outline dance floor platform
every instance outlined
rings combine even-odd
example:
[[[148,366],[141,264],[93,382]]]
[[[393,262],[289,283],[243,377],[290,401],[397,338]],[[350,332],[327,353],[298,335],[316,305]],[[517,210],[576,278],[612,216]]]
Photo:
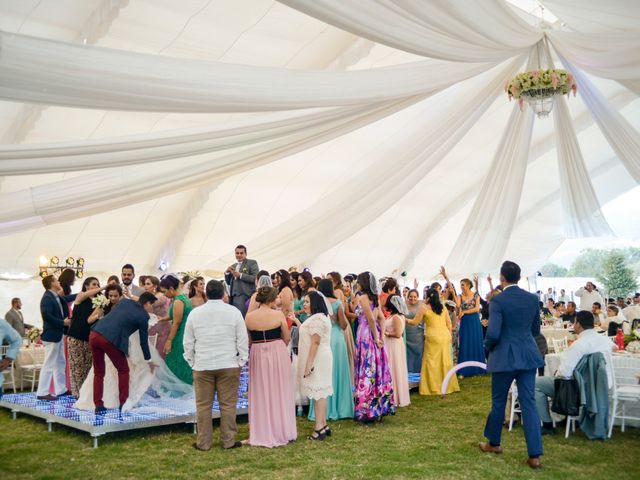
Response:
[[[5,394],[0,400],[0,406],[11,410],[14,420],[19,413],[44,419],[48,425],[48,430],[52,431],[54,424],[65,425],[72,428],[89,433],[93,440],[93,447],[98,448],[98,438],[108,433],[177,424],[193,424],[195,429],[195,402],[182,400],[145,400],[144,406],[135,408],[129,412],[121,413],[116,409],[108,410],[105,415],[95,415],[93,411],[79,410],[72,407],[76,400],[73,396],[62,396],[54,401],[37,400],[36,393],[18,393],[16,394]],[[248,397],[247,393],[248,379],[245,368],[241,376],[237,407],[237,414],[242,415],[248,413]],[[219,418],[220,414],[216,398],[213,408],[213,418]]]

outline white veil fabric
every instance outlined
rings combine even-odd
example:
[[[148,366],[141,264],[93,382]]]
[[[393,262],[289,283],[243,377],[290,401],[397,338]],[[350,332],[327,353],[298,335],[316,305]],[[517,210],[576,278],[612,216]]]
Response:
[[[405,316],[408,314],[408,308],[404,299],[401,295],[393,295],[390,301],[398,311],[401,314]]]
[[[180,413],[189,414],[193,413],[195,397],[193,387],[183,382],[174,375],[160,356],[154,346],[150,344],[151,362],[158,366],[152,374],[149,364],[144,359],[139,339],[139,332],[135,331],[129,338],[129,352],[128,361],[130,370],[129,385],[129,397],[122,408],[123,412],[141,413],[148,411],[157,414],[166,410],[173,414]],[[104,381],[103,399],[105,407],[109,409],[119,408],[118,374],[112,362],[105,356],[106,371]],[[94,370],[93,366],[80,390],[80,395],[73,407],[82,410],[94,410],[93,391]]]
[[[260,288],[268,287],[273,288],[273,285],[272,280],[269,275],[263,275],[258,279],[257,286],[258,290]]]
[[[370,288],[373,294],[378,295],[379,295],[380,291],[380,289],[377,281],[376,278],[373,273],[369,272],[369,276]]]

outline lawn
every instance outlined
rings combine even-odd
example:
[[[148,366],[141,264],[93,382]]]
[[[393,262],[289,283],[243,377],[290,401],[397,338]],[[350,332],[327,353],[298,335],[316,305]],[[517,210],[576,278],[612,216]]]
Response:
[[[534,472],[525,465],[526,449],[521,428],[503,432],[504,455],[483,454],[477,449],[490,403],[489,378],[468,378],[462,381],[462,392],[443,399],[412,394],[412,404],[377,425],[364,426],[351,421],[333,422],[333,436],[324,442],[313,443],[305,439],[311,431],[311,423],[303,419],[298,419],[299,439],[294,444],[275,449],[245,447],[229,451],[221,450],[215,428],[216,442],[210,452],[199,452],[191,448],[194,438],[191,427],[183,425],[112,434],[102,437],[99,450],[92,449],[89,435],[57,425],[50,434],[44,421],[22,415],[14,422],[7,409],[0,409],[0,478],[4,480],[40,478],[57,479],[81,478],[85,479],[198,478],[307,478],[429,478],[450,479],[593,478],[640,479],[640,429],[629,428],[623,435],[617,428],[611,441],[590,442],[578,431],[567,440],[561,435],[544,438],[543,471]],[[248,438],[248,427],[245,416],[239,426],[239,439]]]

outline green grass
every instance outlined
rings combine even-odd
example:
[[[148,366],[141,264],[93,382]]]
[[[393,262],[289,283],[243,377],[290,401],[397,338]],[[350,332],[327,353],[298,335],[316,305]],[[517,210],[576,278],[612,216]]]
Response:
[[[6,409],[0,409],[0,478],[4,480],[43,478],[121,479],[160,478],[234,478],[261,479],[380,478],[499,479],[549,478],[640,479],[640,429],[629,428],[623,435],[617,428],[611,441],[590,442],[579,431],[566,440],[563,435],[544,438],[543,471],[534,472],[525,465],[526,449],[521,428],[503,434],[504,455],[482,454],[478,448],[490,402],[489,378],[470,378],[462,381],[462,392],[443,399],[412,394],[412,404],[377,425],[364,426],[351,421],[333,422],[333,436],[324,442],[313,443],[305,439],[311,432],[311,423],[303,419],[298,419],[299,439],[295,443],[275,449],[248,447],[230,451],[221,450],[216,427],[214,448],[208,452],[198,452],[191,448],[194,438],[191,427],[183,425],[112,434],[102,437],[99,450],[92,449],[89,435],[56,425],[53,433],[47,432],[45,421],[21,415],[14,422]],[[248,426],[245,418],[239,426],[239,439],[248,438]]]

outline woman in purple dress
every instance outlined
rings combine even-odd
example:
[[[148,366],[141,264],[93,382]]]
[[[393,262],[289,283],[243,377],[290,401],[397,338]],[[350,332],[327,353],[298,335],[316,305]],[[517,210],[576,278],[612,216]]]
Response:
[[[367,422],[378,420],[390,413],[395,413],[393,402],[393,389],[390,368],[386,352],[384,348],[384,325],[385,319],[378,302],[378,290],[375,278],[370,272],[364,272],[357,276],[358,290],[355,309],[357,320],[355,360],[355,390],[354,394],[355,404],[355,418],[360,421]]]

